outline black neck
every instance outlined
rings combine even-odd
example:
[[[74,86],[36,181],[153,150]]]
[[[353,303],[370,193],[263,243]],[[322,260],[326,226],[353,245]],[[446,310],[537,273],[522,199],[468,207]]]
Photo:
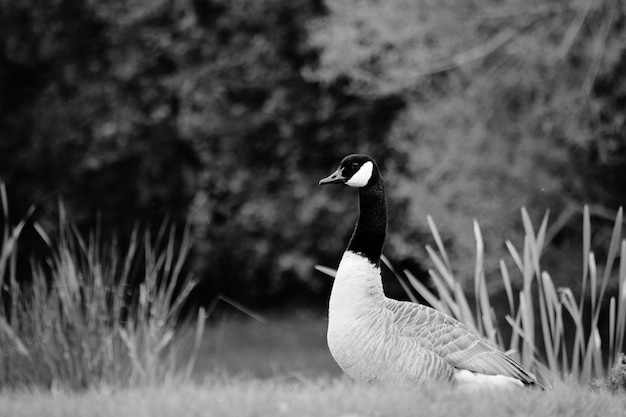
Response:
[[[379,177],[376,183],[364,188],[359,188],[359,216],[354,231],[347,248],[350,251],[364,255],[373,265],[379,265],[380,258],[385,240],[387,223],[387,212],[385,190],[383,179]]]

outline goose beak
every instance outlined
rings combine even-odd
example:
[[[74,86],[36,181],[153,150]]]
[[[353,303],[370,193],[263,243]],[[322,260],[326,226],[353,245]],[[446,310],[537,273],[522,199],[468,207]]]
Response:
[[[344,183],[346,182],[348,178],[344,177],[340,169],[338,169],[330,175],[328,177],[324,178],[319,181],[319,185],[332,184],[339,184]]]

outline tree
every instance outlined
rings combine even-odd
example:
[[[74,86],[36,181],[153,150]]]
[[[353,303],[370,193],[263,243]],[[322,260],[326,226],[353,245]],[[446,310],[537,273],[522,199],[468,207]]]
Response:
[[[614,210],[626,201],[626,195],[621,178],[625,160],[623,118],[618,108],[622,98],[626,10],[620,2],[611,0],[582,4],[563,1],[436,1],[416,2],[405,0],[384,2],[354,1],[328,1],[329,13],[311,26],[311,43],[321,51],[319,66],[311,69],[309,77],[328,84],[339,78],[346,81],[354,93],[370,98],[393,94],[402,98],[408,105],[392,126],[387,143],[405,157],[388,171],[393,199],[407,201],[410,226],[402,228],[389,249],[396,253],[425,255],[411,244],[409,229],[425,229],[425,214],[432,213],[451,243],[459,264],[469,272],[474,253],[471,219],[476,217],[483,228],[491,258],[491,268],[497,268],[496,260],[502,256],[504,239],[521,240],[518,209],[525,205],[539,218],[547,208],[558,214],[579,213],[584,203],[597,204],[597,213]],[[570,247],[580,245],[580,231],[575,229],[576,219],[561,219],[550,233],[554,244],[548,257],[562,265],[560,279],[566,281],[578,264],[570,261]]]
[[[191,217],[197,242],[192,264],[204,283],[197,295],[207,304],[218,291],[250,303],[274,304],[289,294],[324,294],[327,283],[314,278],[313,265],[321,260],[335,261],[344,243],[336,239],[334,231],[347,207],[339,206],[317,191],[317,181],[345,154],[358,150],[378,153],[382,159],[393,157],[385,143],[386,132],[404,101],[394,96],[365,99],[348,94],[340,80],[327,87],[302,77],[302,70],[317,59],[318,52],[308,46],[306,28],[309,20],[325,11],[320,1],[195,0],[191,2],[137,0],[104,2],[68,0],[40,3],[26,0],[2,4],[0,67],[3,112],[0,116],[0,175],[7,181],[14,220],[33,202],[38,203],[37,219],[47,229],[54,228],[57,197],[61,197],[71,218],[83,229],[99,224],[104,233],[128,234],[135,223],[159,225],[164,217],[178,223]]]

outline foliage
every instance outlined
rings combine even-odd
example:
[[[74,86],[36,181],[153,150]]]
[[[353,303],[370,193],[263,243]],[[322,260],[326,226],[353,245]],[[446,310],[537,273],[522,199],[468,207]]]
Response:
[[[158,62],[159,54],[154,48],[141,45],[119,21],[114,25],[99,14],[99,8],[87,2],[71,0],[44,3],[22,0],[17,2],[3,2],[0,27],[4,47],[0,51],[3,84],[0,153],[0,172],[14,197],[11,202],[16,213],[26,209],[20,203],[38,201],[42,212],[50,215],[43,221],[48,227],[54,224],[55,199],[47,198],[54,194],[62,195],[79,226],[94,223],[96,213],[100,211],[103,224],[129,232],[136,217],[160,221],[166,214],[178,220],[185,217],[187,207],[193,196],[195,161],[190,144],[180,140],[175,131],[176,119],[169,116],[176,104],[176,97],[166,86],[167,66]],[[139,48],[145,48],[142,55],[131,54]],[[148,4],[136,5],[145,9]]]
[[[178,244],[176,229],[163,225],[158,235],[154,237],[147,231],[142,238],[137,228],[126,242],[104,241],[97,229],[85,239],[67,219],[62,207],[58,237],[53,241],[38,224],[34,224],[50,250],[50,256],[44,261],[33,259],[33,277],[26,282],[17,280],[16,259],[20,234],[27,218],[23,219],[14,229],[9,226],[5,186],[0,184],[5,227],[0,247],[0,323],[0,387],[27,385],[31,386],[84,388],[109,384],[120,386],[149,384],[173,377],[188,377],[196,355],[193,349],[185,361],[179,357],[181,349],[188,349],[189,338],[183,336],[192,325],[191,319],[178,329],[182,306],[196,282],[183,274],[183,266],[190,249],[189,228],[185,229]],[[200,341],[205,319],[201,310],[196,327],[196,341]]]
[[[387,246],[392,259],[427,264],[427,257],[415,257],[413,248],[423,244],[428,232],[422,221],[426,213],[439,213],[447,219],[439,228],[454,262],[471,268],[473,237],[463,233],[473,217],[481,222],[486,243],[517,227],[516,207],[527,206],[532,214],[550,210],[571,214],[549,231],[545,261],[565,265],[553,278],[562,283],[578,273],[568,260],[582,233],[571,220],[586,201],[595,216],[624,203],[624,121],[621,110],[624,96],[623,9],[618,0],[605,0],[588,5],[561,0],[488,2],[394,0],[387,2],[296,0],[219,0],[49,1],[19,0],[0,4],[0,173],[13,197],[9,202],[13,213],[25,214],[31,202],[37,202],[36,220],[51,234],[58,233],[56,195],[60,195],[83,236],[100,217],[103,235],[130,235],[137,218],[157,226],[165,217],[179,225],[189,218],[196,243],[190,262],[202,281],[193,297],[207,305],[218,292],[257,307],[311,301],[322,306],[329,286],[313,275],[311,265],[336,261],[349,230],[350,207],[339,193],[316,191],[317,179],[328,173],[341,157],[354,151],[372,153],[383,168],[389,188],[392,235]],[[28,269],[30,250],[40,238],[26,229],[18,262],[20,271]],[[505,247],[489,247],[486,269],[496,269]],[[592,237],[601,240],[606,227]]]
[[[523,250],[519,251],[509,240],[506,245],[522,278],[521,289],[514,289],[509,268],[504,261],[500,260],[501,276],[509,309],[505,318],[512,331],[510,342],[506,342],[501,332],[496,313],[488,294],[484,266],[484,246],[479,226],[474,224],[476,243],[476,261],[474,277],[474,312],[454,274],[449,259],[434,222],[430,219],[429,223],[437,244],[438,252],[429,247],[427,249],[436,266],[430,273],[438,293],[437,297],[408,273],[409,278],[419,293],[438,309],[457,318],[503,349],[513,352],[527,368],[536,369],[546,365],[551,374],[566,379],[570,377],[587,384],[594,378],[605,378],[622,355],[626,320],[626,292],[623,287],[626,280],[626,239],[622,239],[623,211],[617,213],[605,263],[599,266],[591,246],[590,211],[585,207],[582,263],[584,267],[581,281],[582,292],[577,298],[569,287],[556,287],[549,273],[542,268],[541,259],[547,228],[547,212],[538,230],[534,229],[526,210],[522,210],[525,234]],[[609,284],[616,281],[618,285],[609,293]],[[619,258],[619,265],[613,268]]]
[[[191,263],[203,281],[197,296],[206,305],[217,292],[251,303],[268,303],[313,290],[323,294],[325,286],[312,281],[312,266],[319,255],[326,257],[339,252],[340,244],[321,249],[323,237],[337,226],[327,211],[339,212],[326,197],[310,202],[317,179],[341,156],[357,149],[383,155],[388,152],[383,137],[402,101],[391,98],[364,100],[347,94],[340,83],[326,88],[302,78],[301,69],[318,55],[306,43],[306,21],[324,11],[320,1],[195,0],[188,2],[142,0],[105,2],[65,0],[41,4],[29,0],[0,3],[0,79],[3,103],[0,115],[0,171],[10,191],[13,212],[22,213],[28,208],[22,202],[38,202],[38,220],[46,230],[54,230],[56,205],[51,195],[60,194],[83,233],[100,217],[103,232],[130,233],[137,217],[158,225],[165,216],[177,224],[190,216],[196,244]]]
[[[389,131],[388,142],[401,157],[387,166],[386,178],[390,186],[390,199],[408,205],[403,227],[392,227],[399,234],[390,242],[389,251],[396,256],[410,256],[410,248],[419,243],[426,231],[420,221],[432,212],[447,220],[440,225],[441,236],[447,242],[449,253],[461,270],[472,271],[473,236],[463,232],[474,218],[480,222],[487,242],[493,242],[519,224],[516,209],[525,205],[532,214],[547,209],[569,215],[548,232],[551,241],[545,258],[551,263],[563,265],[554,277],[557,282],[569,285],[568,277],[581,272],[571,266],[571,251],[579,249],[581,230],[571,223],[581,206],[591,202],[592,214],[611,212],[626,201],[622,174],[626,161],[623,111],[617,103],[624,100],[624,44],[626,12],[621,1],[607,0],[591,3],[562,0],[450,1],[424,1],[396,0],[385,2],[328,0],[329,13],[310,25],[310,42],[320,50],[319,64],[308,73],[309,78],[328,83],[341,78],[355,94],[370,98],[396,94],[408,103]],[[498,259],[506,254],[505,247],[489,247],[486,269],[498,270]],[[610,233],[610,227],[601,227],[602,233]]]

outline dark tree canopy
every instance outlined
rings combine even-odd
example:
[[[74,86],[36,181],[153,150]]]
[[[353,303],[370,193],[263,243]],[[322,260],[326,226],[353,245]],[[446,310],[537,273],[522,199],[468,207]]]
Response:
[[[385,250],[393,258],[411,266],[425,263],[426,213],[434,214],[463,268],[472,257],[471,217],[479,218],[491,249],[498,249],[505,238],[519,238],[518,209],[525,204],[539,217],[547,207],[557,213],[573,204],[591,203],[610,210],[625,202],[626,124],[624,120],[626,56],[623,43],[625,11],[608,0],[591,9],[567,51],[568,29],[577,10],[565,2],[536,0],[531,11],[518,0],[499,6],[481,3],[389,1],[384,9],[371,2],[251,0],[136,1],[20,0],[0,2],[0,176],[7,185],[13,221],[17,220],[32,202],[38,204],[37,220],[53,231],[59,197],[80,228],[90,229],[99,221],[104,231],[127,234],[136,223],[159,224],[166,217],[177,223],[191,220],[196,241],[192,267],[204,281],[198,296],[205,303],[220,291],[248,303],[269,306],[312,299],[321,304],[330,283],[313,271],[315,263],[335,265],[353,225],[356,200],[348,193],[317,189],[317,180],[331,171],[343,155],[355,152],[371,153],[381,165],[389,186],[391,234]],[[563,242],[577,239],[578,230],[565,227]],[[454,30],[444,31],[460,16],[471,16]],[[401,24],[418,13],[420,25]],[[604,55],[594,46],[603,39]]]

